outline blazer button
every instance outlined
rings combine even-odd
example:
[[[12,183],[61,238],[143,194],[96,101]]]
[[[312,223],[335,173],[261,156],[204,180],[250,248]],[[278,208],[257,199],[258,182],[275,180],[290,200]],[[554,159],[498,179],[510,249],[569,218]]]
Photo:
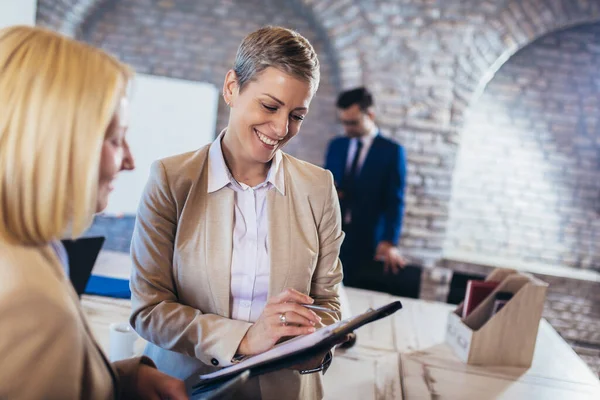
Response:
[[[217,359],[213,358],[212,359],[211,361],[212,365],[217,366],[219,363]]]

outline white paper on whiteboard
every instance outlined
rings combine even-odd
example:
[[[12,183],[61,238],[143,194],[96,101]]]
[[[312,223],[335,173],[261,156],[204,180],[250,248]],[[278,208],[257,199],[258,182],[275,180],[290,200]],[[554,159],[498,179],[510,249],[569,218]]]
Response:
[[[112,193],[105,214],[135,214],[153,161],[172,155],[195,150],[209,143],[214,139],[217,110],[218,94],[216,87],[210,84],[140,74],[136,74],[130,101],[130,126],[127,137],[135,159],[136,169],[132,171],[125,171],[120,174],[115,183],[115,189]]]
[[[35,25],[36,9],[36,0],[0,0],[0,29],[8,26],[17,25]]]

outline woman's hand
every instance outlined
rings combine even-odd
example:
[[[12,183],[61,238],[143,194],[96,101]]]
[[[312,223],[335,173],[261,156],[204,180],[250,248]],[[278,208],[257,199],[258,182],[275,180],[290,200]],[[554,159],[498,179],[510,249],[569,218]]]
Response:
[[[290,337],[307,334],[311,333],[315,331],[315,325],[319,323],[321,319],[317,314],[299,304],[311,304],[314,300],[310,297],[290,288],[288,288],[278,295],[271,298],[267,303],[262,313],[258,319],[250,328],[240,343],[237,353],[244,355],[251,355],[258,354],[270,349],[283,337]]]
[[[172,377],[165,374],[152,367],[141,364],[139,368],[137,376],[137,396],[139,399],[158,400],[162,399],[179,400],[184,400],[188,399],[183,381]]]

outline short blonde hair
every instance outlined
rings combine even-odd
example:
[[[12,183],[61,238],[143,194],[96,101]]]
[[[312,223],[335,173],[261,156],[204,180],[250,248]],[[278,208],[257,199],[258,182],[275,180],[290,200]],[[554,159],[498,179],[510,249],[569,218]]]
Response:
[[[246,84],[254,79],[268,67],[272,67],[309,83],[313,93],[317,91],[320,79],[320,67],[317,55],[309,41],[297,32],[286,28],[274,26],[265,26],[247,35],[239,46],[233,68],[237,76],[240,92],[244,89]]]
[[[107,128],[133,74],[129,68],[104,52],[51,31],[35,27],[15,26],[0,31],[0,239],[30,245],[39,245],[61,237],[69,231],[72,237],[82,234],[92,221],[96,205],[101,151]]]

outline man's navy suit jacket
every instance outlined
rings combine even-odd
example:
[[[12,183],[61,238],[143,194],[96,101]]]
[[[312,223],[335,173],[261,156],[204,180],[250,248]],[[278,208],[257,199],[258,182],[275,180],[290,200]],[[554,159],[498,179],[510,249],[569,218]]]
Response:
[[[377,244],[383,240],[397,244],[400,236],[404,209],[404,194],[406,175],[406,158],[404,148],[397,143],[378,134],[374,139],[363,164],[353,185],[352,193],[352,216],[350,225],[343,224],[346,235],[342,248],[340,256],[344,264],[345,274],[351,268],[359,267],[358,263],[363,264],[374,259]],[[350,141],[349,137],[339,137],[332,140],[329,145],[326,156],[325,168],[332,172],[338,193],[344,194],[344,177]]]

